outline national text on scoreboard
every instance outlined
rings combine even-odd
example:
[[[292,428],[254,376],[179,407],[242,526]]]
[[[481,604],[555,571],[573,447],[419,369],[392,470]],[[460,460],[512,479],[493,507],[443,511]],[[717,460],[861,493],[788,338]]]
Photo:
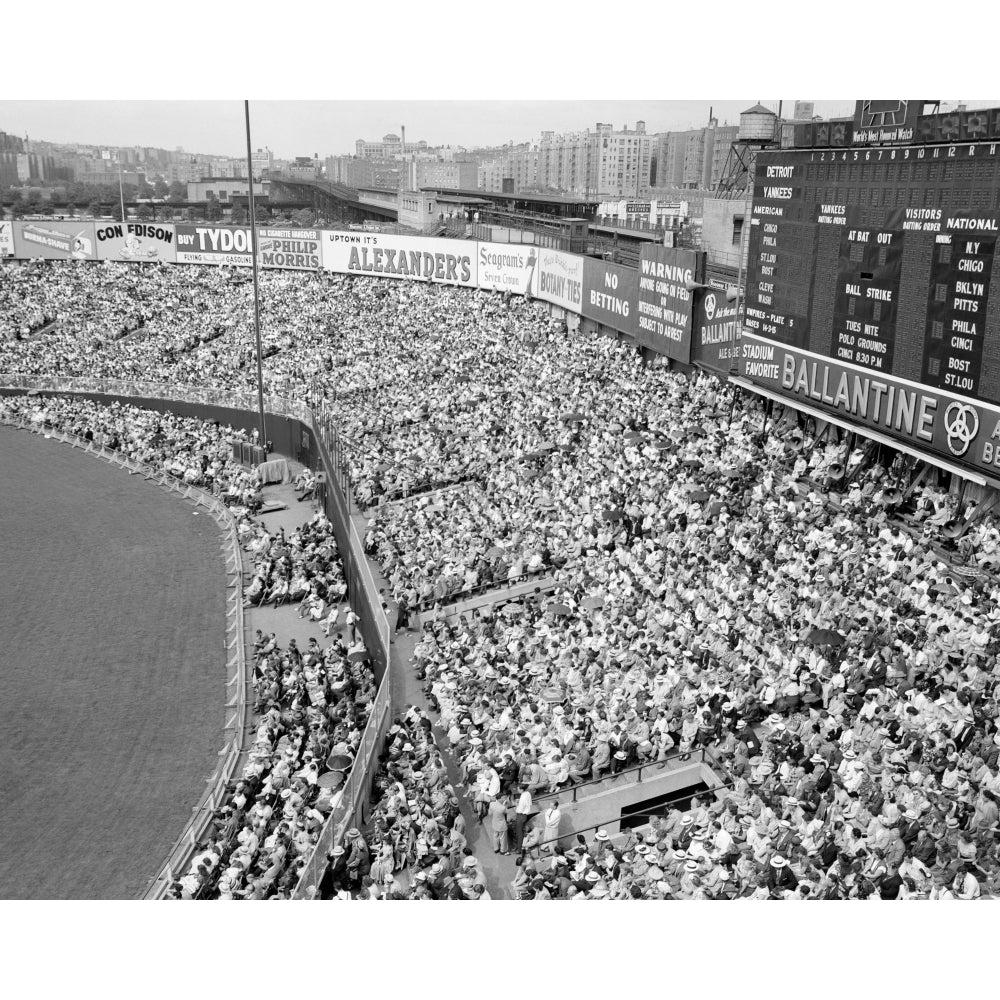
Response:
[[[1000,142],[935,146],[761,151],[757,159],[749,238],[744,331],[754,338],[835,362],[840,368],[939,391],[951,397],[1000,405],[1000,293],[989,295],[998,285],[996,244],[1000,217]],[[761,380],[760,357],[742,366],[747,378]]]

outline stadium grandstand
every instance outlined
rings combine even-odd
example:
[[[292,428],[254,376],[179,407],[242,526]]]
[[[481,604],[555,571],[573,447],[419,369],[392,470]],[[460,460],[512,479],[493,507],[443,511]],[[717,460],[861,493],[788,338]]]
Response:
[[[869,198],[839,227],[836,198],[813,220],[783,204],[826,194],[815,148],[759,152],[745,302],[705,285],[703,253],[645,244],[635,268],[542,246],[323,230],[261,230],[259,391],[249,230],[244,226],[8,222],[10,255],[0,262],[0,422],[116,464],[210,513],[233,544],[219,551],[230,582],[218,630],[227,651],[225,756],[168,856],[148,859],[147,897],[165,899],[658,899],[984,899],[1000,893],[1000,712],[997,694],[1000,528],[994,511],[992,367],[933,326],[985,308],[988,283],[963,276],[994,269],[992,252],[958,234],[994,216],[970,210],[919,236]],[[902,238],[927,250],[918,347],[908,351],[918,273],[894,248]],[[800,230],[821,229],[806,260]],[[794,197],[769,179],[795,177]]]

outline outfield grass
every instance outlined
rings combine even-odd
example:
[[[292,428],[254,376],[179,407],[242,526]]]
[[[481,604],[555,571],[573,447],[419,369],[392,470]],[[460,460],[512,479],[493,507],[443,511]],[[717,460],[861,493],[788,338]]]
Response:
[[[135,898],[143,893],[187,821],[219,759],[225,719],[224,572],[217,525],[204,512],[194,516],[192,505],[137,476],[131,476],[104,461],[27,432],[0,426],[0,757],[0,898]]]

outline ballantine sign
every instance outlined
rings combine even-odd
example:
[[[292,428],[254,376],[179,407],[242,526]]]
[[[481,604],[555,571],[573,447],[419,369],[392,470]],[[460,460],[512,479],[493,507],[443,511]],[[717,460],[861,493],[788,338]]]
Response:
[[[805,396],[877,425],[928,441],[934,440],[931,429],[938,400],[933,396],[911,391],[887,381],[842,370],[838,373],[826,362],[795,357],[786,352],[781,364],[781,387],[800,396]]]
[[[694,319],[695,335],[693,339],[691,360],[704,367],[728,374],[739,355],[739,332],[738,309],[736,301],[728,301],[725,292],[707,288],[699,297],[695,308]]]
[[[740,354],[740,373],[746,379],[781,395],[862,426],[876,430],[947,460],[993,476],[1000,476],[1000,408],[951,393],[774,343],[744,331]]]

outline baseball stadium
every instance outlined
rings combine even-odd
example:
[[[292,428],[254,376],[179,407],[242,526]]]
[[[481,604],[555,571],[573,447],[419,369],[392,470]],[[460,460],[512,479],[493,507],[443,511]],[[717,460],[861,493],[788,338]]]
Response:
[[[8,763],[0,892],[4,899],[290,900],[981,900],[1000,893],[1000,711],[998,701],[1000,334],[992,289],[1000,183],[1000,109],[945,112],[927,102],[858,102],[853,119],[787,122],[759,104],[745,111],[712,207],[732,227],[736,258],[726,267],[688,231],[620,225],[568,215],[568,199],[450,190],[440,202],[468,214],[409,231],[341,185],[286,176],[274,183],[323,214],[316,222],[130,218],[49,217],[0,220],[1,641],[8,717],[0,738]]]

